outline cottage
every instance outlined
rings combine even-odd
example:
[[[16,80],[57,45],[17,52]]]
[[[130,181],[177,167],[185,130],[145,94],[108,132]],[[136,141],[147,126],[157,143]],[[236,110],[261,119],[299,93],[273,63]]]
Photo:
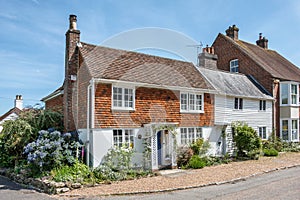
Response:
[[[217,139],[214,148],[214,152],[232,153],[234,148],[233,143],[231,123],[239,121],[247,123],[251,127],[257,132],[261,139],[266,140],[271,134],[273,130],[272,123],[272,107],[273,99],[265,88],[261,85],[252,77],[239,73],[233,73],[222,71],[217,69],[217,61],[218,57],[215,53],[213,47],[205,47],[199,57],[199,71],[214,87],[219,92],[215,94],[214,103],[214,112],[215,116],[214,118],[215,126],[213,130],[216,132],[210,135],[219,138]]]
[[[268,49],[268,40],[260,33],[255,45],[239,39],[239,29],[237,26],[233,25],[226,30],[226,35],[220,33],[213,43],[214,50],[218,57],[217,67],[222,70],[228,71],[232,73],[242,73],[250,76],[257,80],[272,96],[275,100],[273,103],[273,126],[278,136],[285,141],[299,141],[299,93],[300,69],[275,51]]]
[[[85,142],[89,166],[98,166],[110,147],[127,145],[136,151],[134,161],[137,166],[143,165],[145,141],[150,145],[151,153],[149,158],[150,168],[155,169],[167,166],[176,166],[176,144],[186,144],[201,137],[209,139],[214,120],[213,108],[215,88],[203,77],[192,63],[154,56],[88,44],[80,41],[80,31],[76,29],[76,15],[70,15],[70,28],[66,34],[66,61],[65,80],[63,86],[45,98],[46,108],[51,108],[55,105],[64,109],[64,124],[67,131],[79,130],[81,139]]]
[[[66,34],[66,51],[65,78],[63,86],[58,89],[43,99],[47,108],[61,108],[64,115],[64,124],[66,131],[80,131],[80,137],[85,144],[87,155],[87,163],[93,167],[98,166],[111,147],[115,146],[133,148],[135,152],[133,161],[135,165],[147,167],[154,170],[166,167],[176,167],[176,146],[181,145],[186,145],[200,138],[208,140],[212,147],[209,153],[213,155],[220,155],[226,153],[229,142],[221,138],[224,127],[229,129],[228,124],[233,120],[243,118],[249,123],[248,114],[252,119],[254,114],[261,118],[266,117],[261,124],[253,125],[258,130],[262,125],[262,134],[271,130],[270,125],[267,121],[271,112],[269,108],[272,100],[269,96],[262,93],[245,75],[231,75],[220,72],[210,72],[194,65],[192,63],[134,52],[116,49],[84,43],[80,39],[80,32],[77,28],[77,19],[76,15],[70,15],[69,29]],[[234,98],[244,98],[245,106],[242,111],[234,108],[225,110],[225,114],[221,115],[220,106],[226,107],[230,105],[221,103],[225,100],[232,103]],[[230,83],[225,90],[215,83],[218,79],[210,75],[214,73]],[[199,58],[202,63],[208,62],[204,66],[216,66],[213,60]],[[265,112],[259,112],[255,104],[261,100]],[[227,119],[231,111],[237,113]],[[239,81],[242,85],[237,86],[235,80]],[[216,106],[216,96],[219,104]],[[248,89],[245,93],[240,90]]]
[[[3,129],[2,125],[5,121],[10,120],[14,120],[18,118],[23,109],[23,102],[22,95],[16,95],[16,97],[14,101],[14,107],[7,112],[1,116],[0,117],[0,134],[2,130]]]

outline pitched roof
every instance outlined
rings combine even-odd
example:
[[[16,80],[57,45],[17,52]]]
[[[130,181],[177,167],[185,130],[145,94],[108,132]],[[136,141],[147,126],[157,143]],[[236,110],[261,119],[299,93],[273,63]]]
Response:
[[[239,97],[243,97],[261,99],[274,99],[270,96],[265,94],[256,87],[248,78],[248,77],[242,74],[233,73],[217,70],[205,69],[207,68],[200,67],[199,70],[204,77],[207,78],[214,87],[220,94]]]
[[[64,89],[62,85],[61,87],[60,87],[50,94],[45,97],[42,98],[41,101],[45,102],[53,98],[62,94],[63,94],[64,90],[63,92]]]
[[[0,117],[0,122],[10,115],[14,113],[18,115],[23,111],[19,109],[20,108],[15,107],[11,109],[7,112],[1,116]]]
[[[214,90],[210,83],[205,80],[192,63],[171,59],[134,52],[116,49],[100,46],[91,45],[86,43],[81,43],[80,47],[79,47],[82,58],[84,59],[82,65],[86,65],[89,70],[91,77],[96,78],[133,82],[158,85],[163,86],[174,86],[210,90]]]
[[[234,40],[229,37],[224,35],[220,33],[221,34],[218,35],[223,37],[228,41],[234,44],[235,45],[247,55],[251,58],[259,65],[272,75],[275,78],[277,78],[285,80],[290,80],[300,82],[300,69],[282,56],[280,54],[273,50],[267,49],[265,49],[257,45],[251,44],[247,42],[240,40]]]

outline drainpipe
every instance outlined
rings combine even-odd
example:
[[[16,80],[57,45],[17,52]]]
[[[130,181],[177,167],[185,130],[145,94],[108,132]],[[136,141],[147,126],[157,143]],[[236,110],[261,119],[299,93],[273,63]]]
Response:
[[[91,83],[90,83],[87,88],[87,133],[86,148],[86,153],[87,157],[86,159],[86,163],[89,167],[89,146],[90,146],[89,144],[90,140],[89,142],[90,122],[90,95]]]

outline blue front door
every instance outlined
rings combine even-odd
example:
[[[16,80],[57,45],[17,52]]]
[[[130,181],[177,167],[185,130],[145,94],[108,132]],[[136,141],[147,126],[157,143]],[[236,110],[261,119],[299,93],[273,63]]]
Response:
[[[158,131],[157,136],[157,151],[158,161],[158,165],[162,165],[162,140],[161,142],[162,138],[162,131]]]

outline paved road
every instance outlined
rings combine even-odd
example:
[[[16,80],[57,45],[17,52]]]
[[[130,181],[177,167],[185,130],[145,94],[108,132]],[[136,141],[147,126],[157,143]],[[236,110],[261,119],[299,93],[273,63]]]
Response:
[[[27,189],[11,181],[5,177],[1,176],[0,177],[0,200],[52,200],[54,199],[45,194],[36,192],[35,190]]]
[[[186,200],[195,199],[199,200],[204,199],[212,199],[233,200],[237,199],[250,200],[263,200],[270,199],[275,200],[280,199],[289,200],[300,199],[300,167],[295,167],[297,168],[292,168],[278,171],[250,178],[246,180],[230,184],[225,184],[216,186],[212,186],[194,189],[171,192],[166,193],[145,195],[127,196],[122,196],[103,198],[109,200],[136,200],[140,199],[147,200],[165,200],[169,199],[174,200]]]
[[[186,200],[195,199],[199,200],[204,199],[212,199],[233,200],[237,199],[250,200],[260,200],[273,199],[271,200],[284,199],[292,200],[300,199],[300,167],[290,168],[291,169],[277,171],[259,176],[253,177],[246,180],[233,183],[186,190],[165,193],[144,195],[124,196],[103,197],[81,198],[71,198],[69,199],[94,200],[98,199],[113,200],[164,200],[168,199],[175,200]],[[46,194],[39,193],[33,190],[26,189],[17,184],[10,181],[6,178],[0,176],[0,200],[31,200],[35,199],[42,200],[55,200]],[[67,199],[66,197],[62,197],[59,199]]]

